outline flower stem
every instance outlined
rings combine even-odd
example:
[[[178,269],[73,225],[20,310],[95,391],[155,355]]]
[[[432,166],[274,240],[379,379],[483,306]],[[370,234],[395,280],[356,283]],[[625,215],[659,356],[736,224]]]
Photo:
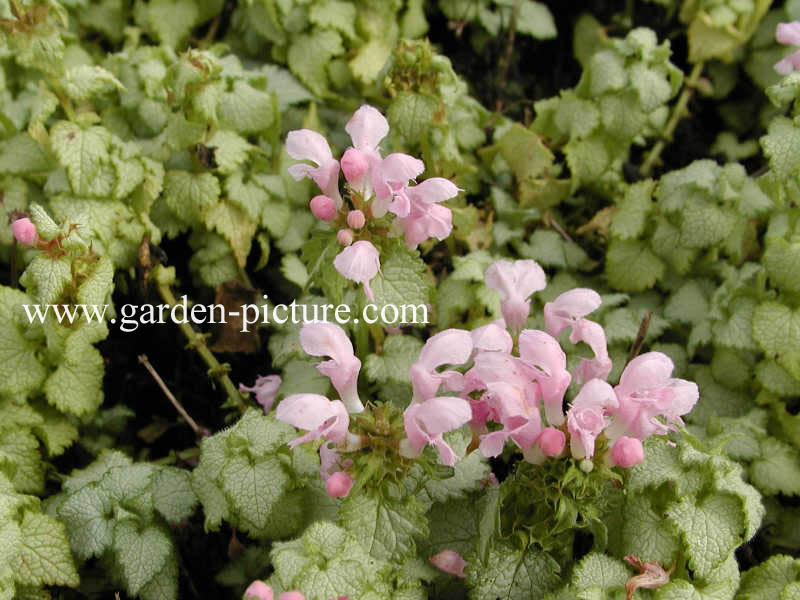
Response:
[[[667,142],[671,140],[680,119],[688,114],[687,107],[689,102],[694,94],[697,84],[704,67],[704,62],[701,61],[695,64],[687,80],[663,132],[661,138],[650,151],[640,169],[640,173],[644,176],[648,176],[659,158],[661,153],[666,146]]]
[[[186,337],[189,346],[196,350],[208,367],[208,374],[217,379],[225,391],[228,399],[222,407],[235,407],[244,414],[247,408],[244,398],[227,375],[231,367],[226,363],[220,363],[208,348],[205,342],[205,336],[199,333],[184,319],[176,323]],[[172,308],[178,303],[169,285],[158,283],[158,291],[164,302]]]

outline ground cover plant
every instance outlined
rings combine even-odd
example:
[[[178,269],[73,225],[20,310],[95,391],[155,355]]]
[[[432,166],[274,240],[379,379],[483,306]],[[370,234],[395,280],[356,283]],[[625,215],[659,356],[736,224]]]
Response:
[[[522,599],[787,600],[800,597],[800,6],[798,0],[561,0],[0,0],[0,371],[0,598],[257,598],[261,600]]]

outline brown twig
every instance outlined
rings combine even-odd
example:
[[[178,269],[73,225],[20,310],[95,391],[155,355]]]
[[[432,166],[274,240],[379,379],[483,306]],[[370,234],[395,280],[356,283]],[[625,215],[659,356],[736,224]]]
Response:
[[[652,312],[647,312],[643,318],[629,354],[626,361],[626,364],[633,360],[640,352],[644,342],[653,314]]]
[[[568,242],[577,245],[573,238],[569,235],[551,215],[548,215],[547,219],[550,225]]]
[[[511,18],[509,26],[509,34],[507,40],[504,58],[503,59],[503,67],[498,82],[498,91],[502,94],[506,84],[515,42],[516,23],[519,7],[519,0],[515,0],[512,10]],[[503,99],[501,95],[496,101],[495,108],[495,113],[502,113],[503,107]]]
[[[193,430],[198,437],[206,436],[210,433],[207,429],[199,426],[187,412],[166,385],[155,369],[149,361],[146,355],[143,354],[138,356],[138,360],[146,368],[172,404],[176,410]]]

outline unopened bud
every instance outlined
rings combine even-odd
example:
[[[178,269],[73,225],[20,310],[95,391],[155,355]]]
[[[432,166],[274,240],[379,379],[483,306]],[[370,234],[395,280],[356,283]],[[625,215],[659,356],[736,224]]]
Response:
[[[614,444],[611,450],[611,457],[613,464],[625,468],[629,468],[641,463],[644,459],[644,451],[641,441],[635,438],[625,437],[620,437]]]
[[[537,441],[543,453],[544,454],[549,457],[554,457],[560,455],[563,451],[565,446],[566,440],[565,434],[561,431],[555,428],[547,427],[541,433]]]
[[[11,229],[15,238],[19,243],[27,245],[34,245],[38,238],[38,234],[35,226],[29,218],[25,217],[16,220],[11,223]]]
[[[347,222],[348,226],[354,229],[360,229],[364,226],[366,221],[364,213],[360,210],[353,210],[348,213],[347,218]]]
[[[353,231],[349,229],[340,229],[337,234],[337,240],[340,245],[345,246],[349,246],[353,243],[354,235]]]
[[[244,593],[244,598],[248,599],[263,600],[273,600],[274,596],[273,591],[270,586],[260,580],[254,580],[248,587]]]
[[[460,578],[467,578],[464,569],[468,563],[456,552],[452,550],[445,550],[433,556],[428,559],[435,567],[447,573],[455,575]]]
[[[366,157],[359,151],[354,148],[349,148],[343,155],[340,161],[340,165],[346,180],[351,184],[355,184],[359,182],[367,171],[369,167]]]
[[[336,214],[336,208],[334,200],[324,195],[317,195],[310,201],[310,209],[313,215],[319,219],[327,222],[332,220]]]
[[[342,498],[348,495],[354,483],[352,478],[348,473],[341,471],[331,474],[325,482],[326,491],[330,498]]]

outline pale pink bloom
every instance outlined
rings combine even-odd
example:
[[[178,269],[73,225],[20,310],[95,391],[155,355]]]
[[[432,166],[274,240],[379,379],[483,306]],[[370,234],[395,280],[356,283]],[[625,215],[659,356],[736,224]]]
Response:
[[[392,153],[375,165],[371,170],[372,184],[376,195],[372,207],[372,214],[376,217],[380,217],[386,214],[390,202],[394,194],[408,185],[409,181],[414,180],[425,171],[423,161],[402,153]]]
[[[413,388],[413,396],[412,403],[421,402],[437,395],[440,385],[447,382],[458,383],[461,379],[461,374],[454,371],[437,372],[437,368],[446,365],[457,365],[465,363],[470,357],[472,350],[472,339],[470,333],[464,330],[456,329],[448,329],[430,337],[423,347],[416,362],[412,366],[409,372]],[[450,385],[450,391],[461,391],[454,389],[455,385]]]
[[[538,445],[545,456],[552,457],[558,456],[563,452],[566,442],[566,436],[562,431],[551,427],[543,429],[537,441]]]
[[[341,168],[346,179],[352,186],[358,186],[362,181],[369,168],[369,164],[368,160],[363,153],[353,148],[349,148],[342,156],[340,162]]]
[[[308,431],[308,433],[291,441],[288,446],[292,447],[313,440],[324,438],[336,443],[346,442],[349,424],[349,415],[345,406],[340,400],[332,400],[317,394],[294,394],[282,400],[277,406],[275,415],[278,420],[289,424],[299,429]]]
[[[592,379],[584,384],[580,391],[573,401],[567,415],[567,425],[570,436],[570,446],[573,457],[577,459],[590,458],[594,455],[595,441],[611,421],[607,415],[618,406],[617,398],[612,387],[607,383],[599,379]]]
[[[252,387],[248,387],[243,384],[239,384],[239,391],[243,393],[249,392],[254,394],[257,402],[263,408],[265,413],[269,411],[274,401],[282,381],[280,376],[274,375],[268,376],[259,376]]]
[[[35,226],[29,218],[23,217],[24,218],[17,219],[11,223],[11,229],[14,236],[17,241],[22,244],[29,245],[35,244],[38,238],[38,234]]]
[[[306,353],[313,356],[329,356],[331,360],[322,362],[317,365],[318,371],[329,378],[349,412],[363,412],[363,406],[358,395],[357,382],[361,361],[355,356],[352,344],[349,338],[342,328],[332,323],[324,322],[306,323],[300,331],[300,343]]]
[[[587,381],[594,378],[606,379],[613,365],[608,355],[605,333],[600,325],[584,318],[599,307],[602,302],[600,295],[593,290],[586,288],[577,288],[563,293],[554,300],[545,304],[544,315],[547,332],[557,338],[567,326],[571,328],[570,341],[574,344],[583,342],[589,345],[595,355],[593,359],[581,359],[576,375],[579,382]]]
[[[456,552],[452,550],[444,550],[428,559],[436,567],[444,572],[454,575],[460,578],[467,578],[464,569],[468,563]]]
[[[395,226],[404,233],[405,240],[408,247],[415,248],[424,241],[430,238],[435,238],[441,241],[449,236],[452,230],[452,211],[448,208],[434,203],[424,212],[412,212],[410,216],[405,218],[397,217],[394,221]]]
[[[334,259],[333,264],[337,271],[347,279],[363,284],[364,291],[368,299],[374,302],[375,298],[369,283],[377,274],[380,268],[379,254],[372,242],[360,240],[342,250]]]
[[[360,210],[353,210],[348,213],[347,218],[347,222],[348,226],[354,229],[360,229],[365,226],[366,221],[364,213]]]
[[[635,591],[640,588],[645,589],[657,589],[663,586],[669,582],[674,566],[666,569],[658,563],[653,561],[645,562],[633,555],[627,555],[622,559],[639,569],[639,574],[631,577],[627,580],[625,586],[627,597],[633,598]]]
[[[800,21],[796,21],[789,23],[779,23],[776,30],[776,39],[780,44],[800,46]],[[795,69],[800,69],[800,49],[796,51],[780,60],[774,67],[777,72],[782,75],[787,75]]]
[[[264,582],[260,580],[254,580],[244,592],[244,598],[251,598],[255,600],[273,600],[274,596],[272,588]]]
[[[619,401],[619,407],[613,412],[614,422],[606,433],[612,440],[624,435],[643,440],[652,435],[661,435],[676,429],[675,425],[683,423],[681,416],[689,412],[695,405],[700,395],[696,383],[671,377],[674,366],[670,358],[661,352],[648,352],[633,359],[625,368],[621,376],[619,385],[614,388]]]
[[[334,498],[342,498],[348,495],[354,483],[352,478],[347,472],[339,471],[332,474],[326,479],[325,484],[326,491],[329,497]]]
[[[456,461],[456,455],[444,439],[442,434],[460,427],[468,422],[471,417],[471,409],[469,403],[462,398],[441,396],[432,398],[420,403],[413,403],[404,411],[404,424],[407,438],[401,441],[400,451],[402,455],[411,458],[418,457],[426,445],[431,445],[437,448],[441,462],[449,466],[454,466]]]
[[[525,329],[519,335],[519,347],[520,357],[531,367],[535,370],[535,376],[544,405],[546,419],[551,425],[560,426],[564,423],[563,403],[564,395],[571,382],[571,376],[567,369],[567,361],[566,356],[556,339],[544,331]]]
[[[344,229],[340,229],[337,233],[337,242],[341,245],[345,247],[349,246],[353,243],[354,239],[354,234],[352,230],[346,228]]]
[[[296,160],[308,160],[314,163],[316,167],[305,164],[298,164],[290,166],[288,171],[298,181],[305,177],[311,177],[323,193],[334,201],[338,209],[341,205],[342,201],[339,191],[338,183],[339,163],[334,159],[328,143],[322,135],[314,131],[305,129],[288,132],[286,143],[287,153]]]
[[[617,439],[614,443],[611,449],[611,459],[613,464],[625,468],[629,468],[641,463],[644,459],[644,452],[642,442],[636,438],[626,437],[624,436]]]
[[[278,600],[306,600],[304,595],[298,591],[294,590],[292,591],[284,592],[279,595]]]
[[[504,323],[500,320],[501,325],[496,321],[472,330],[471,334],[473,345],[473,353],[496,351],[510,353],[513,348],[513,340],[508,332],[504,327]]]
[[[423,241],[432,237],[441,241],[449,236],[452,230],[452,213],[450,209],[437,204],[456,196],[460,189],[447,179],[435,177],[426,180],[418,185],[402,188],[396,192],[395,199],[389,206],[389,210],[398,216],[395,223],[400,230],[404,232],[407,245],[413,249]]]
[[[380,160],[379,143],[389,133],[389,124],[383,115],[374,107],[367,105],[362,105],[352,116],[345,126],[345,131],[350,135],[354,149],[358,151],[360,155],[366,158],[368,163]]]
[[[316,195],[310,202],[310,210],[315,217],[326,222],[333,220],[336,215],[337,209],[334,200],[324,195]]]
[[[535,292],[546,288],[546,279],[544,271],[535,261],[529,259],[512,262],[504,260],[495,261],[487,269],[485,275],[485,282],[488,287],[498,292],[501,297],[501,308],[505,322],[510,329],[517,330],[523,327],[530,311],[530,302],[529,297]]]

